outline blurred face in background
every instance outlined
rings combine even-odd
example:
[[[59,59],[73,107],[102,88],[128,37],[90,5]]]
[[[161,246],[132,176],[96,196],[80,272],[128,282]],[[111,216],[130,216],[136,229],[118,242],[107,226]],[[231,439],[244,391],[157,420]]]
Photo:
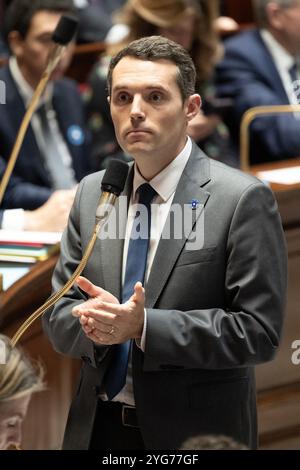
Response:
[[[31,394],[30,393],[18,398],[13,398],[1,401],[0,402],[0,450],[4,450],[11,446],[19,447],[21,443],[22,439],[22,423],[26,415],[31,396]]]
[[[186,49],[187,51],[191,50],[194,38],[194,34],[195,20],[194,15],[189,14],[182,17],[181,22],[172,26],[163,28],[162,27],[158,28],[158,34],[176,42]]]
[[[60,12],[42,11],[36,13],[33,17],[25,38],[22,37],[18,31],[12,31],[9,35],[9,41],[11,49],[17,60],[23,76],[32,88],[36,87],[46,66],[50,50],[52,49],[53,45],[51,38],[54,31],[62,15]],[[53,74],[51,79],[56,79],[62,76],[71,61],[74,46],[72,43],[67,49],[64,55]]]
[[[300,55],[300,0],[295,0],[290,6],[284,7],[277,5],[276,2],[272,2],[267,5],[267,13],[270,29],[275,38],[293,55]]]

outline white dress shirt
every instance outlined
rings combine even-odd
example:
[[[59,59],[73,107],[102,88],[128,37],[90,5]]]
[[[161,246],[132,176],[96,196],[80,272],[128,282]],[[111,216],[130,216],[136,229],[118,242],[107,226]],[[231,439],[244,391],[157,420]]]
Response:
[[[272,57],[281,79],[284,88],[288,97],[290,104],[298,104],[298,100],[294,91],[293,84],[289,71],[296,61],[297,62],[296,58],[289,53],[273,36],[268,30],[262,29],[260,33],[263,40]],[[300,78],[299,69],[297,69],[297,73],[299,80]]]
[[[148,279],[164,225],[171,208],[172,203],[178,183],[191,153],[192,147],[191,139],[187,136],[187,141],[185,146],[178,156],[162,171],[149,181],[145,180],[140,173],[136,164],[134,168],[133,189],[129,205],[123,253],[122,285],[124,281],[129,241],[134,219],[136,206],[134,206],[138,201],[137,189],[144,183],[148,183],[156,190],[157,194],[151,204],[151,231],[149,243],[147,263],[145,277],[145,284]],[[135,404],[134,400],[132,380],[132,366],[130,358],[129,362],[125,386],[113,400],[126,403],[133,406]],[[147,316],[145,308],[144,325],[141,344],[142,351],[145,349],[145,341],[147,322]],[[101,398],[106,398],[102,393]]]

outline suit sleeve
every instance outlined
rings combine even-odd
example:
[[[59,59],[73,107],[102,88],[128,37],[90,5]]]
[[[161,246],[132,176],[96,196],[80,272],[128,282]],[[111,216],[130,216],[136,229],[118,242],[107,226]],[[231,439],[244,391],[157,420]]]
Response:
[[[75,284],[55,305],[54,307],[46,312],[43,317],[43,327],[53,346],[56,351],[68,356],[75,358],[80,358],[96,367],[98,362],[106,353],[109,347],[99,346],[95,347],[93,342],[86,337],[77,318],[73,317],[71,313],[74,306],[87,300],[87,298],[81,290]],[[63,235],[61,243],[61,254],[53,275],[52,281],[53,291],[58,292],[70,278],[77,267],[82,258],[83,254],[80,235],[80,200],[85,180],[82,180],[77,191],[74,204],[71,210],[68,225]]]
[[[4,209],[14,209],[21,208],[25,210],[33,210],[38,208],[42,206],[49,198],[53,192],[52,189],[36,185],[26,182],[14,177],[7,189],[3,203]]]
[[[222,62],[218,65],[216,73],[216,83],[217,93],[219,97],[230,97],[233,101],[233,108],[227,117],[228,123],[238,141],[240,121],[245,111],[254,106],[265,106],[283,104],[282,99],[270,85],[266,78],[256,67],[254,62],[246,55],[247,51],[240,51],[236,45],[226,48],[225,56]],[[264,116],[256,118],[251,125],[251,140],[262,145],[266,153],[274,160],[280,159],[283,156],[294,157],[300,155],[300,120],[295,118],[293,114],[281,114],[283,115]],[[289,104],[287,98],[285,104]]]
[[[25,210],[32,210],[39,207],[45,203],[53,192],[51,189],[33,184],[24,180],[20,177],[12,174],[7,187],[1,207],[4,209],[14,209],[21,208]],[[0,157],[0,179],[3,175],[6,167],[6,163],[2,157]]]
[[[213,369],[222,369],[252,366],[272,359],[278,347],[281,333],[286,293],[287,262],[285,241],[276,202],[271,191],[261,183],[254,183],[242,194],[234,211],[228,235],[226,252],[224,256],[227,260],[224,274],[226,306],[204,309],[188,311],[147,309],[147,322],[146,345],[144,359],[144,369],[151,371],[172,368],[190,369],[194,368]]]

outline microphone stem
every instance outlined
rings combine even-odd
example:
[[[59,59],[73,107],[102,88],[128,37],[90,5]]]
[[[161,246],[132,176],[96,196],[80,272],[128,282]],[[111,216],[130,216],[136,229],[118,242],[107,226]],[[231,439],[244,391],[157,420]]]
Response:
[[[47,66],[33,95],[25,114],[18,132],[16,140],[10,156],[3,176],[0,185],[0,206],[1,204],[10,178],[16,163],[18,155],[31,119],[38,105],[41,96],[44,91],[52,73],[56,67],[64,51],[65,47],[61,45],[55,45],[50,54]]]
[[[67,293],[69,289],[73,286],[77,279],[84,269],[92,252],[100,230],[106,222],[118,196],[108,192],[103,192],[100,199],[99,206],[104,204],[107,209],[100,218],[96,218],[96,222],[94,226],[93,233],[85,251],[82,259],[73,274],[63,287],[58,291],[50,296],[43,305],[30,315],[16,332],[11,341],[12,346],[14,347],[25,332],[37,318],[39,318],[46,310],[52,306]]]

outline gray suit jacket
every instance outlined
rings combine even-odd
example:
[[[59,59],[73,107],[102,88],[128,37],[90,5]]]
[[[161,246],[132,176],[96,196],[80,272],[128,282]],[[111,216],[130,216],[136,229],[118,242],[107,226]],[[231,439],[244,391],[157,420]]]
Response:
[[[181,442],[189,436],[199,434],[226,434],[254,448],[257,440],[254,365],[273,359],[280,340],[286,291],[286,248],[280,219],[272,192],[257,179],[209,159],[195,145],[176,190],[173,203],[188,204],[194,199],[204,206],[204,212],[188,222],[184,238],[160,241],[146,287],[147,325],[145,353],[133,345],[133,385],[140,427],[147,449],[178,449]],[[44,327],[56,350],[71,357],[82,358],[83,362],[78,388],[70,410],[64,442],[64,449],[88,449],[93,429],[98,394],[104,374],[110,362],[111,347],[96,346],[85,337],[76,318],[71,316],[71,307],[87,299],[76,286],[43,318]],[[53,277],[54,291],[62,286],[74,271],[91,236],[103,173],[96,173],[87,177],[81,182],[61,245],[61,256]],[[83,274],[95,284],[105,288],[120,299],[123,240],[98,240]],[[197,250],[188,250],[186,242],[193,237],[193,231],[204,215],[204,246]],[[130,196],[132,184],[132,170],[123,193]],[[125,227],[127,213],[120,213],[121,226]]]

